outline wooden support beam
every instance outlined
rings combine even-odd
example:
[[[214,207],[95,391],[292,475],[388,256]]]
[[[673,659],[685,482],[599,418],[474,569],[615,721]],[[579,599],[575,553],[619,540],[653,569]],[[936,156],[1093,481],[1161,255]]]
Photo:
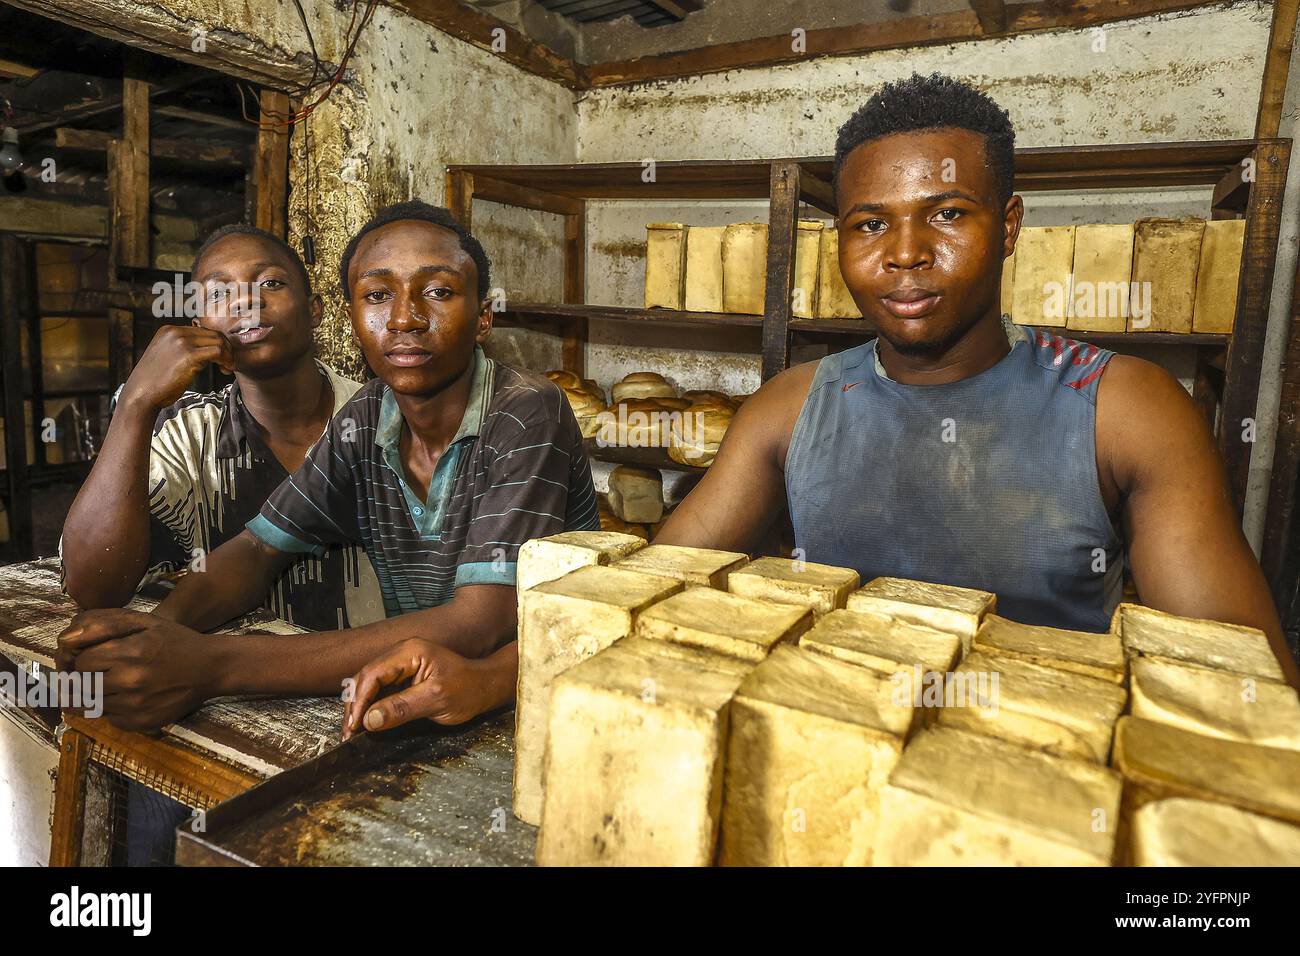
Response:
[[[6,59],[0,59],[0,75],[16,78],[30,78],[36,76],[42,70]]]
[[[803,167],[800,178],[800,198],[805,202],[835,217],[838,213],[832,184]]]
[[[701,9],[702,5],[699,0],[648,0],[648,2],[666,16],[679,21],[684,20],[689,13]]]
[[[5,463],[2,492],[9,522],[9,540],[0,544],[0,553],[6,553],[14,560],[27,560],[34,556],[30,490],[26,456],[27,427],[25,408],[21,333],[32,298],[30,286],[29,246],[14,234],[0,233],[0,386],[4,390],[0,412],[4,419]]]
[[[476,181],[474,174],[461,171],[451,170],[447,172],[444,202],[451,213],[466,229],[472,229],[472,201],[475,193]]]
[[[527,71],[575,89],[586,88],[584,66],[534,40],[498,19],[454,0],[384,0],[387,4],[452,36],[498,55],[504,60]]]
[[[796,61],[822,56],[857,55],[877,51],[981,40],[986,35],[974,10],[902,18],[883,22],[835,26],[806,31],[803,51],[796,51],[789,33],[620,61],[592,64],[584,68],[590,87],[597,87],[642,82]],[[1211,5],[1207,0],[1037,0],[1008,7],[1005,34],[1081,28]]]
[[[1250,191],[1243,261],[1241,267],[1236,318],[1229,347],[1218,437],[1218,445],[1226,464],[1230,487],[1239,512],[1244,508],[1255,429],[1249,426],[1256,416],[1260,370],[1263,357],[1283,194],[1291,149],[1290,140],[1267,140],[1253,150],[1255,180]]]
[[[564,215],[574,215],[584,208],[584,201],[543,190],[511,183],[477,174],[473,178],[473,196],[479,199]]]
[[[159,139],[155,137],[149,141],[149,155],[153,158],[207,165],[241,168],[248,166],[251,161],[251,154],[249,150],[224,144],[174,139]],[[60,127],[55,130],[54,144],[56,148],[106,153],[113,138],[112,134],[101,131],[72,129]]]
[[[1272,138],[1278,135],[1282,108],[1287,84],[1300,0],[1273,0],[1273,14],[1262,82],[1255,136],[1259,138]]]
[[[245,120],[174,106],[160,106],[155,108],[155,113],[162,116],[222,127],[247,133],[256,130],[255,125]]]
[[[1006,33],[1008,20],[1006,6],[1004,0],[968,0],[970,6],[977,16],[983,35],[994,35]]]
[[[152,265],[150,242],[150,85],[141,77],[146,68],[138,57],[129,57],[123,82],[122,99],[123,127],[122,138],[111,140],[107,152],[109,208],[109,230],[108,267],[110,288],[121,290],[127,287],[116,279],[119,267],[146,268]],[[110,309],[110,369],[113,385],[124,383],[134,365],[134,314],[128,309]]]
[[[53,806],[49,866],[54,867],[76,867],[80,865],[84,824],[87,771],[92,748],[91,739],[70,727],[62,735],[59,746],[59,758]]]
[[[1227,210],[1244,213],[1247,207],[1251,182],[1247,177],[1247,166],[1234,166],[1214,187],[1211,203],[1211,210]]]
[[[291,110],[288,94],[272,90],[263,90],[260,95],[262,123],[256,143],[254,165],[255,210],[254,225],[282,238],[287,234],[288,168],[289,158],[289,127],[286,122]]]
[[[789,323],[791,316],[791,301],[801,175],[800,165],[793,161],[773,162],[771,169],[767,267],[762,338],[762,380],[767,381],[789,365]]]
[[[583,208],[572,214],[565,216],[564,251],[564,285],[563,294],[565,303],[585,303],[585,202],[579,201]],[[580,377],[585,377],[585,348],[587,337],[587,321],[582,318],[572,318],[565,322],[563,328],[563,368],[574,372]]]

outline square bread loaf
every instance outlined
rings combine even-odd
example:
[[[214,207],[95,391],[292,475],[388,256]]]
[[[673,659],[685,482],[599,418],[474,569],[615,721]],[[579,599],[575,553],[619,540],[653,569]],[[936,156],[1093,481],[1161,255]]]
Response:
[[[1112,631],[1118,634],[1129,657],[1154,656],[1180,661],[1187,664],[1260,677],[1281,682],[1285,680],[1281,667],[1263,632],[1255,628],[1182,617],[1135,604],[1121,603],[1116,609],[1112,621]]]
[[[579,567],[594,565],[607,565],[645,546],[645,539],[617,532],[597,531],[572,531],[527,541],[521,546],[517,561],[517,589],[521,591],[558,578]]]
[[[1115,772],[1088,762],[1045,755],[996,738],[938,726],[922,732],[909,744],[881,794],[879,829],[873,860],[875,866],[1107,866],[1114,858],[1122,783]]]
[[[790,865],[870,865],[875,836],[879,793],[900,757],[915,716],[910,705],[896,701],[893,683],[881,674],[796,647],[782,645],[747,675],[733,700],[722,825],[721,864],[747,866]]]
[[[1118,721],[1112,765],[1124,775],[1126,808],[1130,816],[1148,802],[1169,797],[1188,797],[1231,805],[1293,824],[1300,824],[1300,752],[1214,738],[1138,717],[1126,716]]]
[[[1183,798],[1174,798],[1148,803],[1135,813],[1131,825],[1129,862],[1134,866],[1233,867],[1265,866],[1269,867],[1300,866],[1300,828],[1219,803]]]
[[[794,604],[810,608],[817,618],[838,608],[843,608],[849,594],[860,584],[858,572],[850,569],[777,557],[759,557],[729,575],[727,587],[732,593],[745,597],[787,604]]]
[[[956,669],[956,679],[965,679],[965,687],[979,686],[974,679],[988,675],[991,692],[987,704],[963,692],[950,704],[946,699],[939,715],[939,724],[994,736],[1044,753],[1105,764],[1109,756],[1114,726],[1127,701],[1126,691],[1112,683],[1009,658],[974,652]]]
[[[1095,633],[1060,629],[1019,623],[989,613],[973,639],[972,649],[991,655],[1008,657],[1122,685],[1126,676],[1126,661],[1120,639],[1113,633]]]
[[[517,817],[536,826],[540,821],[542,805],[542,771],[552,681],[562,672],[632,632],[638,613],[682,589],[678,580],[608,567],[583,566],[556,580],[543,583],[520,593],[513,805]]]
[[[918,666],[925,672],[947,672],[955,666],[961,651],[960,639],[951,633],[895,619],[884,615],[843,609],[832,611],[821,618],[799,641],[801,647],[890,676],[900,672],[910,672]]]
[[[963,652],[967,651],[986,614],[996,611],[996,597],[991,593],[974,589],[880,576],[849,596],[846,605],[849,610],[878,613],[955,634],[961,639]]]
[[[546,790],[536,858],[541,865],[706,866],[714,861],[719,824],[730,704],[735,690],[752,666],[737,659],[668,642],[631,637],[620,642],[566,672],[554,682],[546,764]]]
[[[807,608],[752,600],[722,591],[703,587],[686,589],[639,614],[635,632],[638,637],[668,641],[728,655],[754,663],[763,660],[778,644],[795,642],[812,624],[812,614]]]
[[[669,545],[650,545],[615,563],[617,567],[675,578],[684,582],[687,587],[711,587],[725,590],[730,572],[745,564],[749,558],[743,553]]]
[[[1211,737],[1300,751],[1300,699],[1290,686],[1249,676],[1191,666],[1162,658],[1140,657],[1133,662],[1131,685],[1133,715]]]

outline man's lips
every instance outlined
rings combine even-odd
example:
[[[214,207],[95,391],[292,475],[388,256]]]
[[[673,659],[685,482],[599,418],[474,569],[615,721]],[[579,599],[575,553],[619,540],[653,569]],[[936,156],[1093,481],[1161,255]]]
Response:
[[[889,312],[899,318],[909,319],[922,317],[932,312],[943,297],[941,293],[932,290],[914,287],[895,290],[881,299],[882,303]]]
[[[272,332],[272,326],[259,324],[251,327],[230,333],[230,337],[240,344],[246,346],[262,341]]]
[[[422,349],[400,348],[385,352],[385,358],[392,364],[404,367],[418,366],[426,363],[433,358],[432,353]]]

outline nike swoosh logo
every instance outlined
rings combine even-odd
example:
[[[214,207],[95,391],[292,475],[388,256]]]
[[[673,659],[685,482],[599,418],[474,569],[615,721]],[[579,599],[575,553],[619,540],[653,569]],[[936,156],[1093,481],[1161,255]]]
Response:
[[[842,387],[842,392],[846,392],[852,388],[862,384],[860,381],[847,384]]]

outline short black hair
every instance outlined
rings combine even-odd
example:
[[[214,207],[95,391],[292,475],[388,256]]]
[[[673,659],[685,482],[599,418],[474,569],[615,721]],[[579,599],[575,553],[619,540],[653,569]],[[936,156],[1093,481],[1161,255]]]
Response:
[[[950,128],[969,130],[984,136],[986,155],[993,172],[999,201],[1004,204],[1012,196],[1015,164],[1014,148],[1015,134],[1007,112],[985,93],[964,82],[936,72],[926,76],[914,73],[909,78],[887,84],[874,94],[838,131],[834,161],[834,180],[837,184],[841,168],[848,155],[860,145],[892,134]]]
[[[393,222],[409,220],[423,221],[450,230],[457,235],[461,247],[475,263],[477,275],[477,292],[479,302],[487,298],[490,284],[490,261],[482,246],[469,230],[455,219],[448,209],[431,205],[420,200],[410,200],[381,208],[371,219],[362,226],[349,242],[340,259],[340,281],[345,297],[350,298],[351,293],[348,275],[351,261],[362,238],[368,233]]]
[[[218,228],[209,235],[200,246],[194,257],[191,269],[192,274],[196,273],[200,260],[214,244],[230,235],[244,235],[253,236],[266,241],[279,248],[285,252],[303,284],[305,292],[309,297],[312,293],[311,281],[306,268],[300,256],[287,241],[273,234],[257,227],[243,223],[235,223]]]

